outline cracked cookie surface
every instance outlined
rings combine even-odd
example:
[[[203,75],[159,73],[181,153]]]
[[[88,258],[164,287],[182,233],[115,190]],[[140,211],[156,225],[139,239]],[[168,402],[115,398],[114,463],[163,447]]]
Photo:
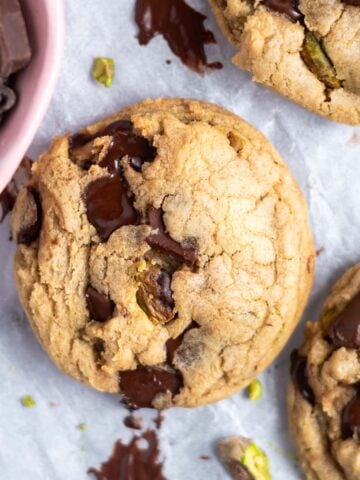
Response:
[[[360,263],[346,272],[335,285],[324,306],[320,321],[315,323],[308,323],[304,343],[299,350],[292,354],[291,380],[289,385],[288,402],[290,426],[298,447],[301,463],[308,479],[313,480],[358,480],[360,476],[360,299]]]
[[[130,406],[196,406],[224,398],[246,385],[271,362],[284,345],[301,315],[312,282],[314,263],[314,251],[304,200],[289,171],[275,150],[259,132],[234,115],[216,106],[196,101],[162,99],[134,105],[86,129],[73,137],[56,138],[48,151],[34,164],[30,183],[19,196],[12,218],[13,237],[19,244],[15,259],[15,273],[20,299],[38,339],[60,369],[75,378],[99,390],[124,394]]]
[[[230,41],[239,49],[233,60],[234,64],[252,74],[254,80],[275,90],[310,110],[336,121],[352,124],[360,124],[360,2],[355,0],[209,0],[215,15],[223,31]]]

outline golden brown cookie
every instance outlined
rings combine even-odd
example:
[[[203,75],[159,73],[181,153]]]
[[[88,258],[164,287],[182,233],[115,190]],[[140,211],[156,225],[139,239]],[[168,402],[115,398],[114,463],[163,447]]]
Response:
[[[294,437],[298,447],[301,462],[308,480],[359,480],[360,476],[360,304],[360,263],[346,272],[335,285],[326,302],[319,322],[307,324],[306,338],[303,346],[292,354],[291,378],[288,395],[289,420]]]
[[[261,134],[238,117],[216,106],[196,101],[161,99],[131,106],[71,137],[56,138],[48,151],[34,164],[31,181],[19,196],[12,218],[13,235],[19,244],[15,260],[15,272],[19,296],[32,326],[44,348],[59,367],[69,375],[100,390],[123,393],[131,405],[164,407],[172,405],[195,406],[221,399],[244,387],[267,366],[283,347],[301,315],[313,278],[314,251],[304,200],[289,171],[275,150]]]
[[[254,80],[271,88],[309,109],[336,121],[352,124],[360,124],[360,0],[209,0],[215,15],[225,35],[237,47],[238,53],[232,58],[235,65],[252,73]]]

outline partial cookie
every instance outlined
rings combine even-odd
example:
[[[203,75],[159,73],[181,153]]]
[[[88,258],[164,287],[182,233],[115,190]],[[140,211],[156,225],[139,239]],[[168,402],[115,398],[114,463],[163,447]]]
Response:
[[[313,278],[314,250],[303,197],[283,161],[264,137],[248,124],[223,109],[202,102],[182,100],[157,100],[135,105],[86,129],[73,137],[59,137],[33,167],[32,179],[19,196],[12,218],[13,237],[19,244],[15,260],[15,272],[19,296],[33,328],[41,343],[60,369],[77,379],[103,391],[124,393],[130,405],[164,407],[172,405],[195,406],[221,399],[244,387],[267,366],[282,348],[301,315]]]
[[[360,0],[209,0],[215,15],[225,35],[239,50],[233,59],[234,64],[252,73],[254,80],[271,88],[309,109],[336,121],[352,124],[360,124]]]
[[[302,465],[308,479],[315,480],[359,480],[360,476],[360,296],[360,263],[349,269],[336,284],[325,304],[320,321],[316,323],[308,323],[305,341],[302,347],[292,354],[291,379],[288,394],[288,403],[290,424],[299,452]]]

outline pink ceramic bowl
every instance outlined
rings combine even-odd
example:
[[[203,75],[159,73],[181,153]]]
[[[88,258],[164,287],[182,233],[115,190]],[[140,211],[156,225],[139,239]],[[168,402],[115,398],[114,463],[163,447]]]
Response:
[[[16,86],[18,101],[16,106],[11,112],[5,123],[0,126],[0,193],[11,179],[33,139],[49,104],[56,82],[62,55],[64,35],[64,9],[63,0],[21,0],[28,28],[33,54],[32,62],[18,75]]]

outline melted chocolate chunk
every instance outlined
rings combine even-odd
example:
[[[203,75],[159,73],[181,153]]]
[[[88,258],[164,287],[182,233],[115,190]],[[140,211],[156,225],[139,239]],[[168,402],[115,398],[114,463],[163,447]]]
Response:
[[[129,428],[132,429],[140,430],[142,427],[142,422],[141,418],[137,417],[134,417],[133,415],[129,415],[125,417],[123,421],[124,425]]]
[[[151,228],[155,230],[159,230],[161,232],[165,232],[165,227],[163,221],[163,213],[162,209],[157,209],[151,205],[150,204],[147,208],[147,221]]]
[[[345,308],[332,322],[328,331],[329,338],[332,344],[337,347],[360,348],[360,293],[349,302]]]
[[[103,323],[112,318],[114,311],[115,307],[114,303],[109,296],[99,292],[94,288],[90,284],[86,290],[85,295],[90,316],[91,319]]]
[[[159,448],[157,434],[151,430],[147,430],[143,435],[134,437],[128,445],[124,445],[119,439],[115,444],[112,455],[108,461],[102,464],[100,470],[92,468],[88,470],[88,474],[93,474],[97,480],[166,480],[162,473],[162,465],[159,461]],[[139,444],[139,440],[145,440],[147,444],[146,448]]]
[[[179,243],[174,240],[165,233],[159,232],[161,233],[150,234],[146,239],[149,246],[154,249],[159,250],[174,257],[180,261],[186,264],[191,267],[194,267],[197,260],[197,252],[195,248],[191,247],[184,247]]]
[[[31,215],[29,215],[28,220],[16,235],[17,243],[22,244],[28,246],[35,241],[38,237],[40,233],[42,222],[42,210],[40,198],[38,191],[32,187],[27,187],[27,194],[29,202],[29,210],[31,210]]]
[[[162,323],[166,323],[174,318],[174,304],[171,287],[171,276],[168,272],[157,267],[151,267],[150,269],[142,273],[139,278],[141,282],[141,284],[137,292],[137,302],[147,315],[157,320]]]
[[[85,190],[84,199],[85,200],[87,217],[89,221],[95,228],[101,240],[106,241],[115,230],[125,225],[137,225],[139,222],[138,214],[134,207],[131,199],[128,194],[125,182],[118,174],[107,177],[102,177],[90,183]]]
[[[290,371],[292,380],[295,387],[298,391],[311,405],[315,405],[315,397],[312,389],[309,384],[307,368],[307,361],[306,357],[300,356],[296,350],[291,353],[291,366]]]
[[[206,17],[192,8],[183,0],[137,0],[135,10],[135,20],[139,29],[138,38],[140,45],[145,45],[149,43],[152,38],[159,34],[164,37],[173,53],[189,68],[198,73],[204,73],[206,68],[217,69],[222,68],[222,64],[219,62],[208,63],[205,51],[205,44],[217,43],[212,32],[204,28],[204,22]]]
[[[286,15],[295,22],[303,20],[303,16],[301,12],[300,12],[298,8],[299,4],[299,0],[263,0],[262,4],[266,6],[272,10]]]
[[[199,325],[194,321],[191,322],[191,323],[178,337],[174,338],[169,338],[166,343],[167,361],[168,364],[173,364],[174,357],[177,349],[179,348],[182,343],[184,337],[187,332],[195,328],[199,328]]]
[[[342,413],[342,432],[343,440],[354,436],[360,440],[360,389],[355,396],[345,407]]]
[[[128,132],[132,132],[133,125],[131,121],[125,120],[118,120],[108,125],[99,131],[93,134],[87,134],[79,133],[74,135],[70,140],[70,147],[74,150],[83,146],[98,137],[108,136],[112,136],[119,131]]]
[[[183,385],[182,378],[179,372],[166,370],[154,367],[139,366],[136,370],[119,371],[119,382],[121,393],[125,396],[124,401],[129,407],[134,409],[138,408],[147,407],[152,408],[152,402],[158,393],[170,392],[173,396],[178,394]]]

